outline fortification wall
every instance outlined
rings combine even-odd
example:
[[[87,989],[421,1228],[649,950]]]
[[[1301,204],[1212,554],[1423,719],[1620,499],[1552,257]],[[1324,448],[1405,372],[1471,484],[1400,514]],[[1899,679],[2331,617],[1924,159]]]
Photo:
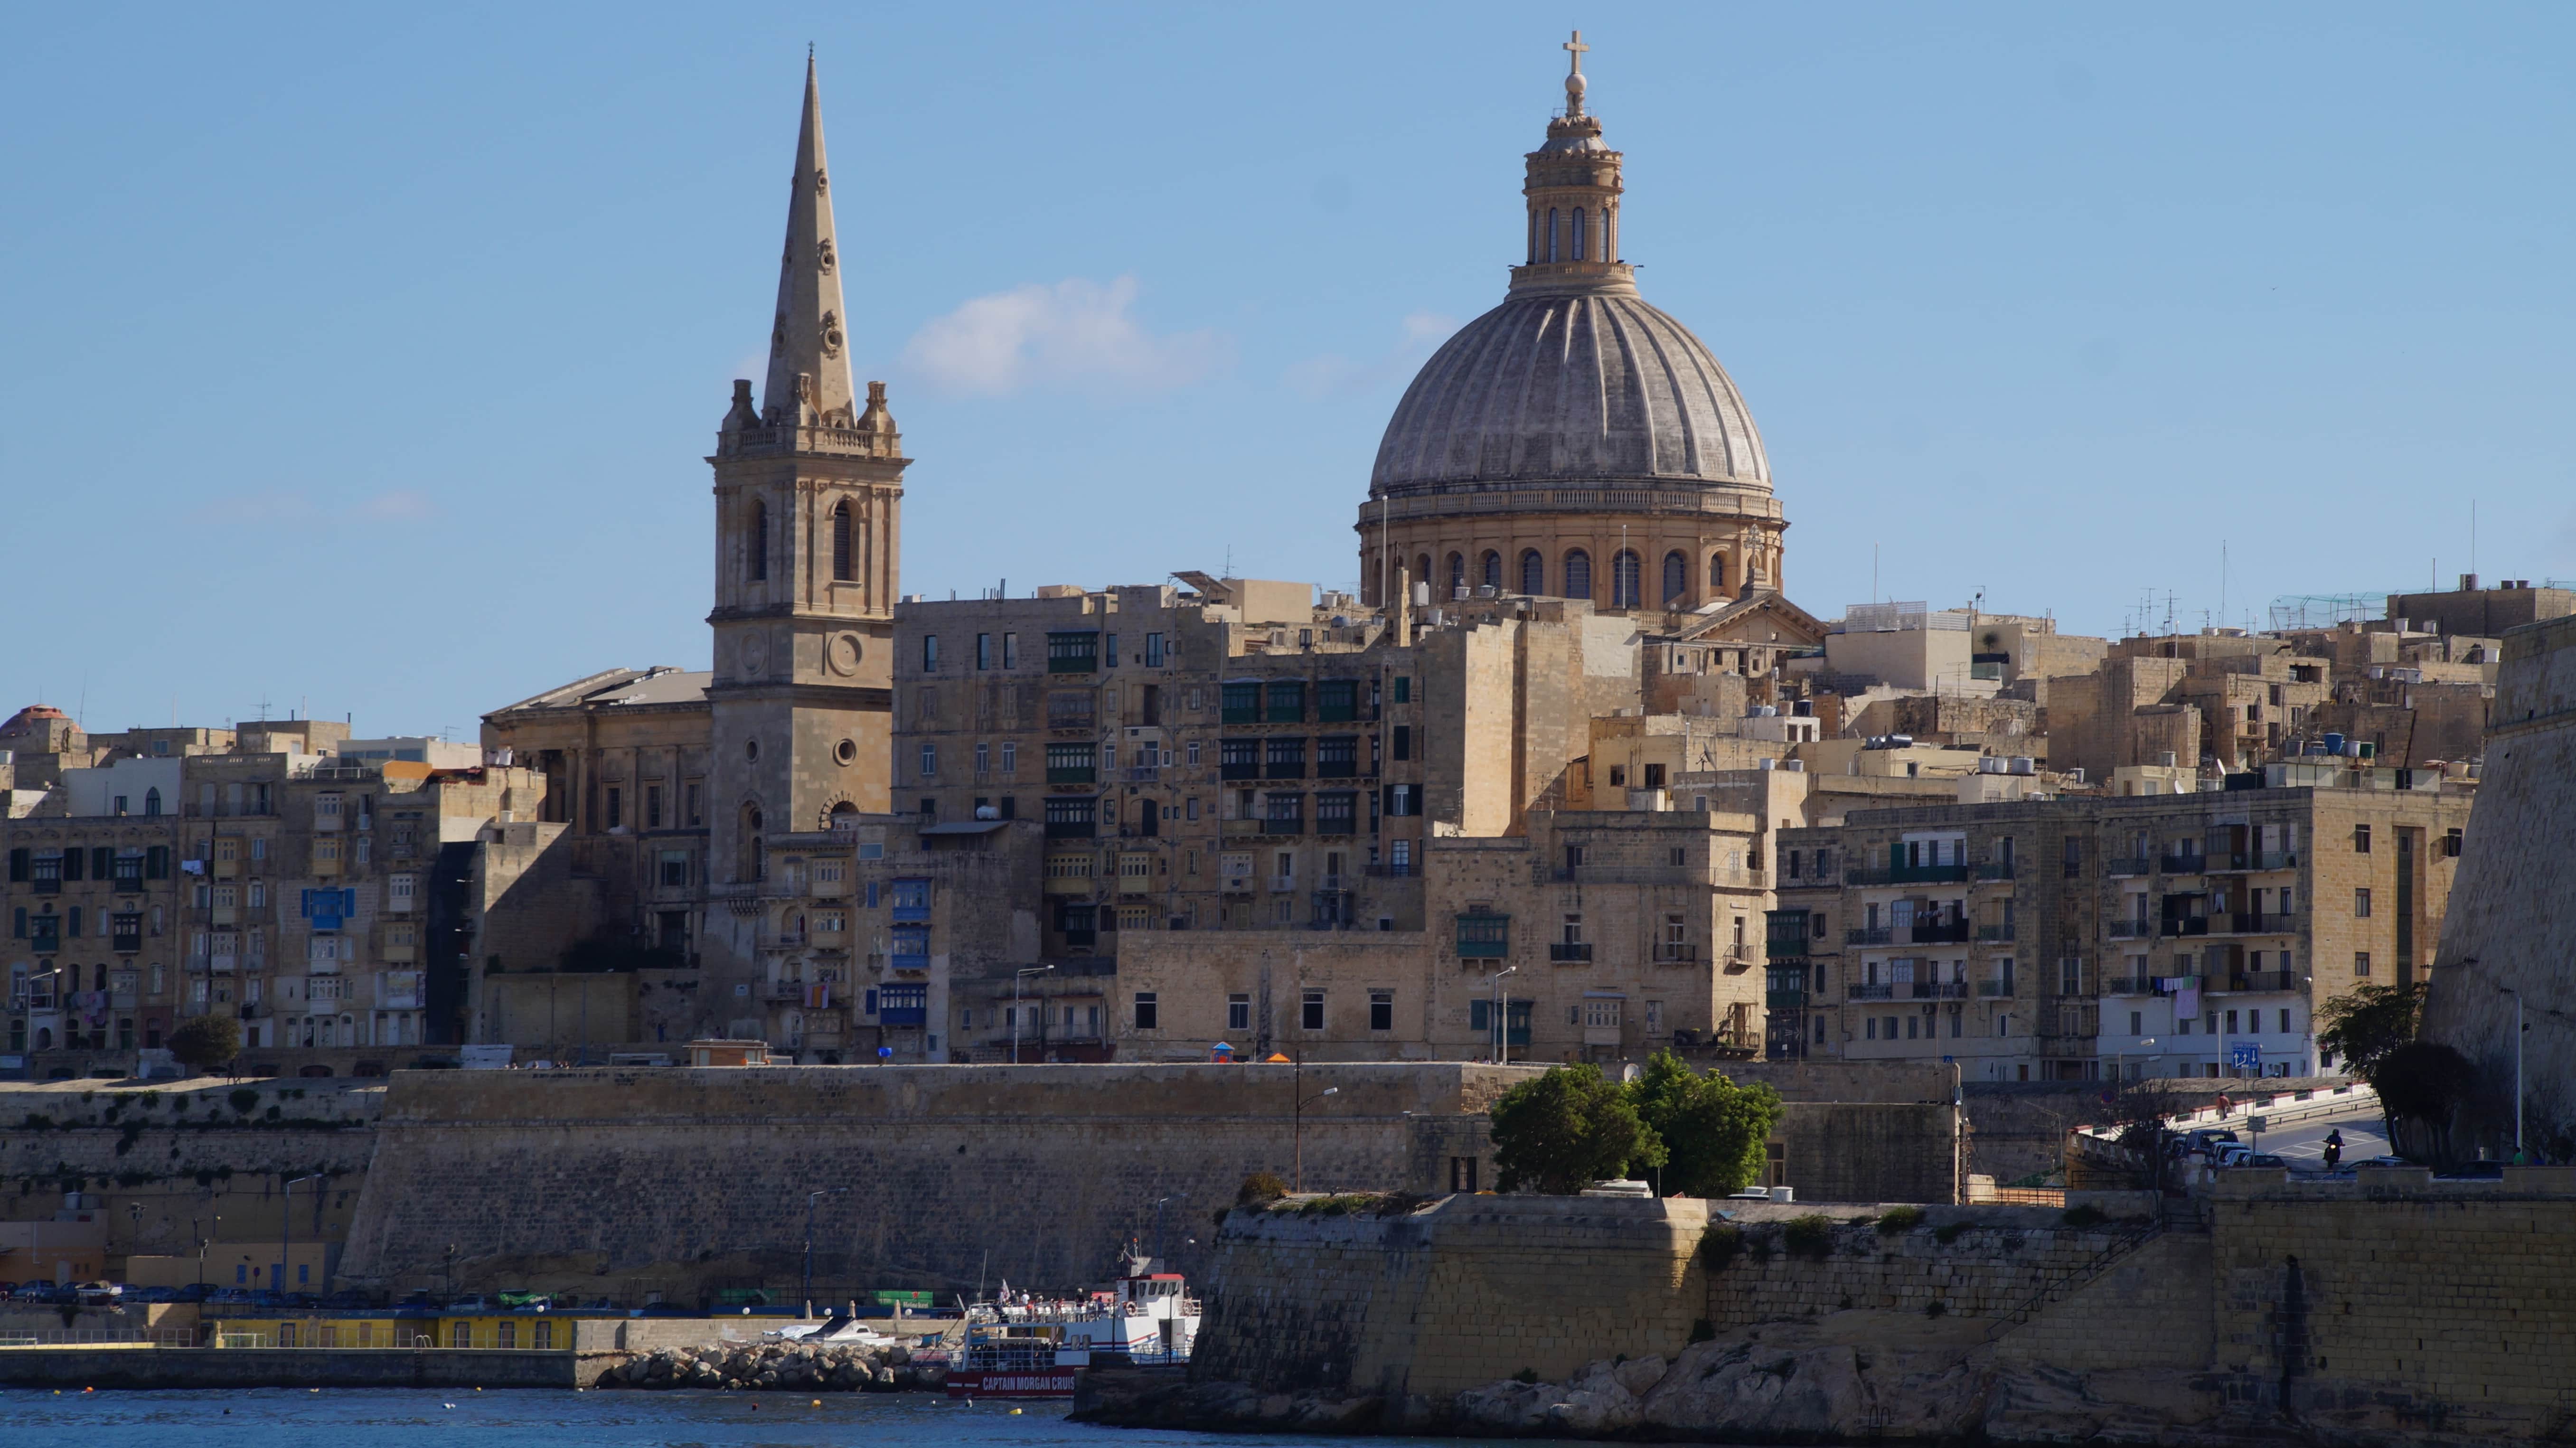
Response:
[[[2488,1098],[2478,1120],[2462,1123],[2451,1144],[2464,1155],[2477,1142],[2511,1156],[2516,1033],[2515,999],[2505,989],[2521,992],[2532,1027],[2522,1039],[2527,1141],[2558,1161],[2576,1154],[2576,1033],[2548,1023],[2544,1010],[2576,1010],[2564,962],[2576,955],[2576,912],[2565,908],[2564,822],[2576,811],[2576,619],[2561,619],[2511,630],[2503,638],[2484,769],[2442,930],[2423,1026],[2425,1037],[2453,1045],[2479,1065]]]
[[[1253,1171],[1295,1172],[1294,1102],[1304,1098],[1303,1177],[1309,1189],[1445,1190],[1455,1158],[1476,1158],[1483,1181],[1493,1173],[1484,1110],[1496,1095],[1536,1067],[1353,1063],[1322,1066],[1115,1065],[834,1067],[399,1073],[392,1079],[377,1148],[341,1268],[345,1278],[404,1286],[434,1281],[447,1243],[459,1247],[459,1287],[505,1271],[534,1284],[555,1275],[649,1283],[677,1297],[724,1285],[794,1286],[800,1272],[807,1192],[849,1187],[815,1206],[815,1297],[827,1301],[880,1286],[970,1292],[980,1284],[1067,1288],[1097,1281],[1131,1233],[1196,1276],[1207,1264],[1212,1215]]]
[[[284,1079],[240,1082],[201,1080],[180,1085],[18,1085],[0,1091],[0,1219],[50,1221],[73,1190],[99,1198],[91,1215],[105,1228],[107,1256],[194,1253],[199,1236],[225,1241],[273,1241],[281,1235],[286,1199],[281,1184],[298,1178],[323,1177],[293,1189],[297,1241],[336,1239],[350,1222],[370,1156],[383,1089]]]
[[[1708,1221],[1705,1203],[1687,1199],[1455,1196],[1388,1215],[1321,1216],[1290,1207],[1238,1210],[1225,1224],[1203,1293],[1207,1309],[1192,1376],[1249,1383],[1264,1391],[1329,1390],[1442,1397],[1524,1370],[1559,1379],[1598,1357],[1677,1355],[1698,1316],[1696,1248]]]
[[[1873,1225],[1882,1208],[1840,1209],[1819,1213],[1836,1222],[1825,1256],[1802,1255],[1786,1246],[1781,1232],[1796,1210],[1777,1206],[1736,1212],[1739,1249],[1729,1260],[1708,1262],[1706,1318],[1721,1331],[1852,1310],[1983,1318],[2001,1318],[2029,1306],[2048,1285],[2078,1271],[2118,1238],[2122,1229],[2111,1225],[2079,1230],[2062,1228],[2056,1209],[2027,1207],[1933,1208],[1910,1230],[1882,1235]]]
[[[1822,1102],[1786,1102],[1777,1134],[1786,1146],[1786,1180],[1803,1201],[1954,1203],[1963,1198],[1961,1116],[1949,1103],[1853,1104]]]

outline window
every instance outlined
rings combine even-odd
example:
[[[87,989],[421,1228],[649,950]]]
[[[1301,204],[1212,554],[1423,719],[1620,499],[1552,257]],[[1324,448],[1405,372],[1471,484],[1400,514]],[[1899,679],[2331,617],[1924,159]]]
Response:
[[[1640,560],[1635,552],[1623,549],[1614,556],[1612,608],[1635,608],[1639,606],[1640,594]]]
[[[1002,658],[1001,667],[1006,670],[1017,669],[1017,636],[1015,632],[1006,632],[1002,637]]]
[[[1302,680],[1274,680],[1268,683],[1264,691],[1265,698],[1264,721],[1271,723],[1303,723],[1305,716],[1305,686]]]
[[[1325,1027],[1325,992],[1318,990],[1307,990],[1302,993],[1300,1020],[1301,1029],[1309,1031],[1322,1031]]]
[[[622,788],[611,786],[605,789],[605,824],[608,829],[613,830],[621,828],[623,824],[622,801]]]
[[[2367,888],[2357,888],[2354,893],[2353,915],[2357,918],[2370,918],[2372,911],[2372,891]]]
[[[1016,755],[1017,747],[1015,741],[1003,741],[999,748],[1000,770],[1006,777],[1016,772]]]
[[[1095,631],[1051,631],[1047,634],[1048,668],[1049,673],[1096,672],[1100,666],[1100,634]]]
[[[1369,1029],[1374,1032],[1389,1032],[1394,1028],[1394,992],[1390,989],[1372,989],[1369,993]]]
[[[1165,660],[1165,635],[1159,632],[1149,632],[1146,636],[1146,644],[1144,658],[1145,666],[1157,668],[1164,666]]]
[[[1133,999],[1134,1028],[1141,1031],[1158,1029],[1158,1015],[1157,992],[1135,992]]]
[[[2367,823],[2354,826],[2353,839],[2353,849],[2355,853],[2371,853],[2371,827]]]
[[[753,581],[765,581],[769,576],[767,511],[764,503],[756,498],[750,505],[747,528],[748,576]]]
[[[1674,607],[1684,603],[1688,590],[1688,568],[1686,558],[1679,551],[1667,554],[1663,567],[1663,602],[1666,607]]]
[[[834,581],[853,581],[855,577],[853,557],[853,521],[849,503],[843,500],[834,507],[831,517],[831,559],[832,577]]]
[[[2371,973],[2371,958],[2369,952],[2356,952],[2353,961],[2353,975],[2358,978],[2368,978]]]
[[[1587,230],[1585,209],[1579,207],[1572,210],[1570,231],[1571,259],[1578,261],[1584,260],[1586,255],[1585,243]]]
[[[2083,993],[2083,974],[2081,958],[2070,957],[2060,960],[2060,995],[2077,996]]]
[[[1390,749],[1392,759],[1396,761],[1408,761],[1411,757],[1412,731],[1409,725],[1397,725],[1392,727]]]
[[[1353,792],[1324,792],[1316,795],[1316,826],[1318,834],[1329,835],[1357,833],[1357,794]]]
[[[993,636],[989,633],[977,633],[976,638],[976,667],[979,671],[990,670],[993,666]]]
[[[1392,817],[1402,817],[1418,815],[1420,801],[1419,786],[1410,784],[1394,784],[1386,787],[1387,793],[1385,815]]]
[[[930,743],[923,743],[919,750],[919,775],[924,778],[934,777],[937,773],[937,745]]]
[[[925,634],[922,639],[921,666],[923,672],[935,672],[938,668],[938,637],[934,634]]]
[[[1321,680],[1317,686],[1316,715],[1319,722],[1345,722],[1359,718],[1359,685],[1356,679]]]
[[[1245,1032],[1251,1030],[1251,997],[1247,994],[1234,994],[1229,996],[1227,1010],[1227,1030],[1234,1032]]]
[[[2062,873],[2065,878],[2079,878],[2082,872],[2083,842],[2080,836],[2065,836],[2061,840]]]
[[[1520,589],[1522,593],[1535,596],[1544,593],[1544,557],[1535,550],[1525,550],[1520,557]]]
[[[659,881],[664,888],[685,888],[689,882],[689,853],[684,850],[668,850],[660,852],[659,863]]]
[[[1592,595],[1589,555],[1585,550],[1578,549],[1567,552],[1563,566],[1563,597],[1589,599]]]
[[[649,829],[660,829],[663,824],[663,788],[658,785],[648,785],[646,791],[644,826]],[[402,836],[402,832],[398,832],[398,838]]]

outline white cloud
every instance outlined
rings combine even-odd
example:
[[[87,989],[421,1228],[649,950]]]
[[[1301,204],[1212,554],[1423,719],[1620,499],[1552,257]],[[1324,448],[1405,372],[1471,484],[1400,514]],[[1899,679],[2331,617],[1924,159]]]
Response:
[[[358,521],[392,522],[424,521],[435,511],[427,495],[411,490],[393,490],[364,501],[346,515]]]
[[[1292,364],[1284,375],[1289,386],[1311,397],[1345,396],[1369,393],[1390,384],[1409,380],[1422,361],[1459,326],[1455,319],[1438,313],[1420,310],[1407,315],[1400,324],[1397,339],[1384,354],[1363,362],[1337,354],[1325,354]]]
[[[1211,330],[1152,335],[1131,312],[1140,288],[1132,275],[1105,284],[1077,277],[1051,285],[1033,284],[972,299],[921,328],[906,346],[905,363],[940,386],[964,392],[1006,393],[1033,386],[1064,385],[1119,391],[1163,391],[1190,385],[1220,373],[1232,360],[1228,339]]]

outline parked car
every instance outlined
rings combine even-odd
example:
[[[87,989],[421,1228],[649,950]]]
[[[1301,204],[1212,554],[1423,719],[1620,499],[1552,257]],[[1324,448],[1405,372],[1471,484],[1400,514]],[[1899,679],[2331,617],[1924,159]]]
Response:
[[[373,1294],[359,1289],[343,1289],[324,1298],[320,1305],[326,1308],[364,1310],[376,1306]]]
[[[169,1303],[177,1300],[178,1287],[156,1286],[127,1287],[121,1300],[128,1303]]]
[[[173,1289],[173,1295],[169,1300],[179,1303],[202,1303],[207,1299],[212,1290],[208,1285],[200,1283],[192,1283]]]

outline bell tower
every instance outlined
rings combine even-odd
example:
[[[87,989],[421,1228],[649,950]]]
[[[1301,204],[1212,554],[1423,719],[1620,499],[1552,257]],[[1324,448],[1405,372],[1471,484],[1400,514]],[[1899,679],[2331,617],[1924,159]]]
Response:
[[[716,542],[710,780],[708,884],[713,895],[749,894],[764,872],[762,833],[823,828],[837,811],[883,811],[889,807],[892,614],[899,584],[898,549],[905,458],[882,383],[869,382],[863,401],[853,388],[847,321],[815,69],[809,58],[766,379],[756,406],[750,380],[736,380],[713,457]],[[711,912],[711,936],[728,924]]]

